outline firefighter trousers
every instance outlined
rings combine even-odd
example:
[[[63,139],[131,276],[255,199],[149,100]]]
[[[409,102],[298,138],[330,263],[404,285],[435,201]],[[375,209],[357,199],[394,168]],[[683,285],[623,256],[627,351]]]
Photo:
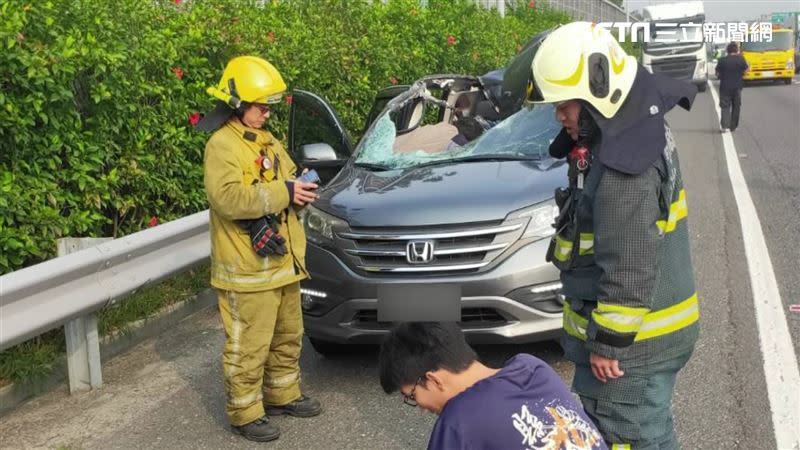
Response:
[[[285,405],[301,397],[299,361],[303,332],[299,281],[283,287],[261,292],[241,292],[218,290],[218,302],[226,338],[222,359],[224,383],[227,398],[226,411],[231,424],[235,426],[244,425],[264,416],[264,402],[270,405]]]
[[[573,388],[579,395],[587,413],[597,426],[611,450],[621,449],[630,450],[675,450],[681,448],[675,435],[671,405],[674,388],[678,372],[683,368],[691,356],[691,352],[684,355],[658,363],[640,367],[622,368],[625,373],[622,377],[608,380],[605,384],[595,378],[588,364],[576,364]]]

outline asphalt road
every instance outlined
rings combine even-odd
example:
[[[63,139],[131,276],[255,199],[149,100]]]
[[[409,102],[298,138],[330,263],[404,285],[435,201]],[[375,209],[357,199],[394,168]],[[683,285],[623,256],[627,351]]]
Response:
[[[800,80],[791,85],[778,85],[761,83],[749,86],[743,90],[743,102],[741,126],[734,134],[735,146],[740,155],[740,162],[760,219],[787,316],[796,354],[800,355],[800,312],[788,313],[790,304],[800,304],[800,246],[797,238],[800,234],[800,144]]]
[[[69,397],[64,387],[33,400],[0,419],[0,448],[170,448],[379,449],[424,448],[435,418],[404,405],[399,395],[386,396],[378,385],[375,350],[369,348],[345,357],[323,358],[306,344],[302,359],[304,392],[320,399],[326,408],[321,416],[309,419],[278,418],[283,436],[272,444],[254,444],[230,433],[224,417],[220,359],[223,336],[216,310],[206,310],[104,365],[104,387],[98,391]],[[678,142],[687,190],[692,247],[701,305],[702,334],[693,358],[679,378],[674,404],[679,438],[685,448],[728,449],[775,449],[752,298],[736,204],[732,192],[711,95],[699,94],[692,112],[674,111],[668,116]],[[762,224],[790,324],[796,350],[800,339],[800,313],[788,313],[788,303],[799,303],[800,279],[795,273],[800,259],[800,219],[800,84],[788,86],[757,86],[745,88],[741,124],[735,135],[736,148]],[[481,358],[497,367],[517,352],[529,352],[552,364],[567,383],[573,372],[554,342],[534,345],[478,348]]]

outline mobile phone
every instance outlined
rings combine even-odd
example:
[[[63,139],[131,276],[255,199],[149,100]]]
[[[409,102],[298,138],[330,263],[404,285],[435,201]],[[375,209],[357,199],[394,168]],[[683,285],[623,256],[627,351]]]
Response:
[[[309,183],[318,183],[320,182],[320,178],[317,172],[313,169],[309,170],[309,171],[297,178],[297,180],[302,182]]]

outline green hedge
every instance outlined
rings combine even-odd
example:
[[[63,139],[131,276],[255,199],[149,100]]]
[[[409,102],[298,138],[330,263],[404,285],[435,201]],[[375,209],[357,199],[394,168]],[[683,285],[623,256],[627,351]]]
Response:
[[[481,73],[503,65],[532,34],[570,19],[563,14],[534,8],[535,2],[521,2],[502,19],[494,11],[477,8],[472,1],[430,0],[426,8],[411,0],[382,2],[316,0],[274,1],[84,0],[4,0],[0,6],[0,218],[0,274],[49,258],[55,253],[55,239],[64,236],[118,236],[141,230],[154,220],[171,220],[207,208],[202,185],[202,152],[206,136],[194,131],[188,120],[191,114],[207,110],[212,103],[204,89],[217,81],[226,60],[239,54],[259,54],[272,62],[282,72],[289,86],[317,91],[330,100],[352,133],[360,131],[376,90],[394,83],[407,83],[429,73]],[[271,125],[285,131],[285,113]]]

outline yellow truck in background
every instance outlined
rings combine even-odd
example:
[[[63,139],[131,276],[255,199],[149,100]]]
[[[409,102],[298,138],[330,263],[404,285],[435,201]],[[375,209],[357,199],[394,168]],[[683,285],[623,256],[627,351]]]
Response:
[[[782,80],[786,84],[791,84],[795,73],[795,52],[796,38],[794,30],[785,28],[773,28],[771,42],[741,42],[741,52],[750,67],[744,76],[744,81],[763,80]]]

